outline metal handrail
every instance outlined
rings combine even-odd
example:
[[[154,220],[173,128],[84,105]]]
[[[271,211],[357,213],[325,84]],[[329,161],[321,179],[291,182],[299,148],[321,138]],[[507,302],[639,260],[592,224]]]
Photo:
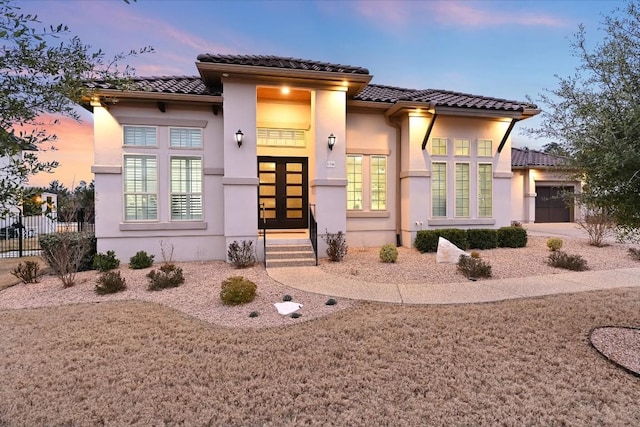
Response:
[[[309,204],[309,235],[314,252],[315,256],[315,265],[318,266],[318,255],[317,232],[317,222],[315,218],[315,204]]]
[[[266,226],[265,207],[265,203],[260,203],[259,206],[259,217],[260,215],[260,209],[262,213],[261,217],[262,221],[261,223],[262,227],[263,241],[263,264],[266,269],[267,264],[266,239]]]

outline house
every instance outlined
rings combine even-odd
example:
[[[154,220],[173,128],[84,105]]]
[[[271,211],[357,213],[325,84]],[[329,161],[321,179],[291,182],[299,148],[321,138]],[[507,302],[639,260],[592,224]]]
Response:
[[[512,220],[533,220],[530,204],[513,201],[514,196],[531,200],[538,170],[522,168],[512,173],[511,131],[516,123],[540,113],[534,104],[442,90],[416,90],[369,83],[373,77],[366,68],[284,57],[204,54],[197,57],[198,77],[135,77],[133,87],[122,92],[104,81],[89,84],[97,93],[86,104],[94,113],[96,217],[98,251],[114,250],[124,260],[140,250],[159,255],[160,243],[173,245],[175,260],[225,259],[228,245],[234,241],[251,240],[257,243],[264,224],[268,235],[275,230],[307,230],[313,218],[320,233],[344,231],[351,246],[376,246],[393,242],[410,248],[418,230],[442,227],[493,228],[509,225]],[[318,252],[324,254],[322,240]]]
[[[568,194],[577,194],[581,192],[582,185],[580,181],[569,178],[566,170],[567,159],[563,157],[549,154],[535,150],[512,148],[511,153],[511,161],[513,174],[512,183],[511,214],[513,219],[522,223],[545,222],[573,222],[577,219],[574,207],[567,199]]]

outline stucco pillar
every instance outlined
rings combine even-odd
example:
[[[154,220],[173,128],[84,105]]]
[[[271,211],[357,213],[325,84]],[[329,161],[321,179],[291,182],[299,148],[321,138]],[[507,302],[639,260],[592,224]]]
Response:
[[[224,123],[223,144],[224,168],[223,186],[224,200],[217,201],[224,204],[224,233],[227,247],[232,241],[252,240],[257,247],[258,222],[257,195],[258,183],[257,168],[256,113],[256,85],[251,83],[228,81],[223,81],[224,87],[224,104],[223,119]],[[239,148],[235,140],[235,133],[240,129],[245,136],[242,144]]]
[[[316,219],[318,223],[318,234],[324,234],[326,229],[333,234],[341,231],[346,234],[346,187],[347,183],[346,174],[346,91],[315,90],[312,95],[312,117],[315,139],[315,175],[311,177],[310,182],[312,195],[311,199],[316,206]],[[328,147],[328,138],[332,133],[337,139],[332,151]],[[319,255],[323,256],[326,252],[326,244],[319,238]]]

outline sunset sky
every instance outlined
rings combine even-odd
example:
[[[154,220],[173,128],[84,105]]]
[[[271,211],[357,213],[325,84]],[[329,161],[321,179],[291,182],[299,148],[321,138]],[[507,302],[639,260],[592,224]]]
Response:
[[[537,99],[542,90],[558,86],[554,75],[567,76],[573,73],[578,63],[571,53],[570,45],[580,22],[586,26],[589,43],[595,44],[603,37],[600,29],[603,15],[609,15],[625,2],[610,0],[466,1],[292,1],[204,1],[139,0],[130,4],[117,0],[53,1],[26,0],[15,2],[26,13],[35,13],[45,25],[64,23],[86,44],[113,54],[150,45],[157,51],[131,61],[138,75],[198,75],[194,63],[199,53],[250,54],[288,56],[365,67],[374,75],[373,83],[420,89],[443,89],[516,100]],[[61,163],[55,174],[40,175],[31,180],[31,184],[45,186],[55,178],[70,187],[93,178],[90,170],[93,148],[91,115],[85,112],[81,124],[65,119],[54,129],[58,137],[57,150],[41,153],[41,159],[55,159]],[[513,146],[538,148],[548,141],[535,141],[522,134],[521,127],[538,125],[536,119],[525,122],[512,133]]]

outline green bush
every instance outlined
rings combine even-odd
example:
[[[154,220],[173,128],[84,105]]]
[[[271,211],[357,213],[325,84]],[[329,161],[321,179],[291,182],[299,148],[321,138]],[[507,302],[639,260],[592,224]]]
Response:
[[[255,299],[257,287],[255,283],[241,276],[234,276],[226,279],[222,282],[221,287],[220,298],[223,303],[227,305],[236,305],[248,303]]]
[[[93,263],[93,268],[99,271],[104,272],[118,268],[120,264],[120,262],[115,255],[114,251],[109,250],[105,253],[98,253],[94,256]]]
[[[480,253],[477,251],[472,251],[470,254],[471,257],[474,258],[480,258]]]
[[[520,227],[516,227],[513,226],[509,227],[502,227],[497,231],[498,235],[498,243],[499,247],[517,248],[526,246],[528,238],[526,229]]]
[[[583,271],[588,269],[587,265],[587,261],[583,259],[580,255],[570,255],[563,251],[557,250],[559,251],[553,251],[549,256],[547,262],[551,267],[561,268],[576,271]]]
[[[436,252],[438,244],[439,237],[442,237],[450,241],[451,243],[464,250],[468,249],[469,245],[467,239],[467,232],[462,229],[452,229],[422,230],[418,231],[413,245],[422,253],[429,252]]]
[[[468,229],[466,232],[466,236],[468,244],[468,248],[473,249],[492,249],[498,247],[498,235],[497,230],[493,229]]]
[[[561,249],[563,245],[563,240],[559,238],[549,238],[546,243],[546,246],[552,251],[557,251]]]
[[[477,258],[464,255],[461,255],[457,264],[457,270],[463,274],[466,277],[470,279],[483,278],[488,278],[492,276],[492,269],[490,264],[484,261],[478,257]]]
[[[339,231],[336,233],[330,233],[325,229],[325,236],[322,237],[328,246],[326,252],[330,260],[336,262],[340,262],[346,256],[348,249],[343,232]]]
[[[142,269],[147,268],[152,266],[154,261],[154,255],[148,255],[146,251],[138,251],[135,255],[130,258],[129,267],[132,269]]]
[[[152,270],[146,275],[149,280],[148,290],[154,291],[168,288],[177,287],[185,281],[183,274],[183,270],[171,263],[167,263],[162,265],[158,271]]]
[[[25,263],[20,262],[11,272],[12,275],[21,280],[24,284],[31,283],[37,283],[38,281],[40,265],[37,261],[25,261]]]
[[[394,244],[385,244],[380,248],[379,256],[381,261],[387,263],[396,263],[398,256],[398,251]]]
[[[97,251],[97,241],[93,233],[79,232],[61,232],[59,233],[51,233],[39,236],[39,241],[44,259],[54,270],[57,273],[65,268],[61,264],[59,255],[63,254],[68,255],[69,263],[74,264],[67,266],[75,269],[76,272],[91,270],[93,258]]]
[[[126,289],[126,281],[121,275],[120,271],[104,271],[97,279],[97,283],[95,288],[95,292],[100,295],[115,293],[122,291]]]
[[[244,240],[240,243],[234,241],[230,244],[228,250],[227,255],[230,262],[233,265],[237,268],[246,268],[254,265],[256,261],[255,256],[255,252],[253,246],[253,241],[248,241]]]

